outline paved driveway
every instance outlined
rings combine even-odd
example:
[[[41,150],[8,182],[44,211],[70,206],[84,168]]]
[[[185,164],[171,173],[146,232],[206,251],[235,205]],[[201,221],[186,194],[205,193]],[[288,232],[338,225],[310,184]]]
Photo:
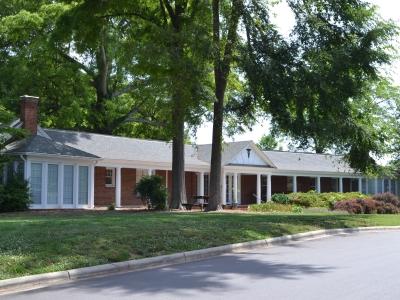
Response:
[[[341,236],[252,251],[246,253],[226,255],[204,261],[154,270],[143,271],[111,276],[107,278],[99,278],[17,294],[0,297],[0,299],[69,300],[85,299],[89,300],[118,299],[192,299],[316,299],[320,300],[329,299],[400,299],[400,232],[387,232],[383,233],[363,233],[347,236]]]

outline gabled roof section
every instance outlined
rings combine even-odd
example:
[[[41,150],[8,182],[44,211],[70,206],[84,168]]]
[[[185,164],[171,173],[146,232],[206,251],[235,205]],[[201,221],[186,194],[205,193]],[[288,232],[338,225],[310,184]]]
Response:
[[[274,151],[263,151],[279,170],[292,171],[330,172],[349,173],[354,173],[354,171],[344,159],[344,157],[339,155],[321,154],[298,152]]]
[[[104,159],[117,160],[123,160],[149,162],[171,163],[172,155],[172,144],[168,142],[162,141],[147,140],[107,135],[82,132],[62,130],[52,129],[44,129],[45,133],[53,140],[58,142],[81,150],[95,155]],[[207,163],[198,159],[196,148],[191,145],[185,145],[185,164],[200,166],[208,166]]]
[[[248,165],[254,164],[260,165],[260,163],[251,163],[255,161],[251,159],[250,163],[245,163],[245,161],[238,158],[238,156],[242,156],[243,151],[247,152],[246,149],[251,149],[253,157],[255,155],[261,160],[261,164],[267,167],[274,167],[273,162],[251,141],[241,141],[237,142],[231,142],[223,144],[222,161],[222,165],[241,165],[239,164]],[[204,145],[198,145],[198,153],[199,159],[209,162],[211,161],[211,152],[212,144],[206,144]],[[245,155],[247,158],[247,154]]]
[[[18,154],[22,155],[27,154],[50,155],[76,157],[92,159],[97,159],[99,157],[90,153],[62,144],[40,135],[35,135],[22,140],[14,142],[10,144],[6,147],[5,153],[10,154]]]

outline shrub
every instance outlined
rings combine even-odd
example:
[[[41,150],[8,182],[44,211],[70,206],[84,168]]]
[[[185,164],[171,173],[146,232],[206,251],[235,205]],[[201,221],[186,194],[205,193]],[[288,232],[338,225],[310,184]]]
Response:
[[[303,212],[303,208],[299,206],[292,206],[292,212],[295,213],[301,213]]]
[[[334,208],[335,210],[339,210],[346,211],[353,214],[372,214],[376,213],[381,214],[395,214],[400,213],[400,208],[388,202],[380,201],[374,199],[368,198],[366,199],[354,199],[343,201],[339,201],[335,203]]]
[[[363,207],[360,202],[356,200],[362,200],[360,199],[353,199],[351,200],[339,201],[334,204],[334,210],[346,211],[352,214],[359,214],[363,213]]]
[[[303,207],[324,207],[332,209],[337,201],[349,200],[354,199],[364,199],[368,197],[363,194],[358,192],[344,193],[333,193],[335,192],[327,193],[318,193],[314,191],[311,191],[306,193],[292,193],[288,195],[289,200],[291,204],[296,205]]]
[[[391,193],[387,192],[385,193],[375,194],[372,198],[377,201],[380,201],[385,203],[389,203],[397,207],[400,207],[400,202],[398,197]]]
[[[289,204],[290,201],[289,198],[286,194],[274,194],[271,199],[273,202],[283,204]]]
[[[291,212],[293,211],[293,207],[292,205],[288,205],[272,202],[265,202],[267,203],[258,204],[254,204],[249,206],[248,209],[249,211],[256,212],[287,212],[285,213]]]
[[[115,206],[112,202],[112,204],[109,204],[107,208],[107,209],[111,211],[114,210],[115,210]]]
[[[150,176],[143,176],[136,186],[135,193],[139,193],[144,201],[148,205],[149,209],[161,210],[165,210],[167,207],[167,191],[165,187],[162,183],[162,177],[154,175]]]
[[[30,198],[28,185],[26,181],[16,176],[10,177],[5,185],[0,185],[0,212],[6,212],[23,211],[28,209],[31,202]]]

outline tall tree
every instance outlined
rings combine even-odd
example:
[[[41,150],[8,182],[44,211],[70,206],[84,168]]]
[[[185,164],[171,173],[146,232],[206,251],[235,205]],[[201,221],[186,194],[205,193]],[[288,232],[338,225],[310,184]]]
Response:
[[[344,1],[340,0],[286,0],[295,15],[296,25],[288,39],[280,35],[270,16],[271,12],[269,3],[257,0],[242,2],[232,0],[229,7],[233,7],[232,12],[218,11],[219,1],[213,1],[215,49],[219,50],[219,19],[222,14],[225,21],[226,45],[237,45],[237,56],[234,49],[226,48],[230,51],[227,60],[215,59],[215,66],[217,98],[214,109],[213,148],[211,168],[210,209],[214,210],[220,207],[222,197],[221,192],[221,149],[223,114],[223,99],[217,82],[227,83],[222,80],[223,70],[230,70],[221,61],[237,66],[243,77],[247,88],[242,97],[235,98],[241,111],[250,112],[258,109],[271,118],[273,125],[283,132],[306,144],[311,139],[318,141],[334,141],[335,145],[346,150],[348,159],[356,169],[363,170],[374,163],[371,153],[379,151],[377,135],[366,131],[352,104],[361,95],[366,84],[378,79],[378,67],[391,61],[387,47],[387,43],[397,31],[392,23],[381,20],[372,6],[361,0]],[[325,146],[324,142],[316,145],[319,152]],[[229,28],[237,29],[229,35]],[[243,27],[236,26],[243,23]],[[239,14],[237,19],[235,12]]]
[[[272,134],[267,134],[269,135],[263,135],[258,143],[258,145],[263,151],[270,150],[276,150],[278,146],[278,142]]]
[[[213,32],[214,54],[213,52],[214,66],[215,96],[213,114],[213,129],[212,142],[211,161],[209,202],[207,210],[218,210],[222,209],[221,202],[221,174],[222,138],[225,94],[233,60],[234,50],[235,52],[238,36],[238,31],[239,21],[243,7],[243,0],[234,0],[226,7],[227,2],[222,0],[212,0],[212,22]],[[221,15],[227,16],[225,20],[226,22],[226,27],[224,31],[220,21]],[[224,7],[227,11],[221,14],[221,7]]]

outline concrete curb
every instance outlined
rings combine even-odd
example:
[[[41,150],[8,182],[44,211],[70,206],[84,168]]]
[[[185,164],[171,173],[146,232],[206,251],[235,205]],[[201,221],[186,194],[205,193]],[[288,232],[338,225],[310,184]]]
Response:
[[[295,241],[304,241],[313,239],[345,234],[350,234],[362,232],[375,232],[400,230],[400,226],[380,226],[376,227],[370,227],[348,228],[320,230],[253,241],[226,245],[222,246],[167,255],[128,261],[75,269],[64,271],[33,275],[3,280],[0,280],[0,294],[9,293],[18,291],[31,289],[83,279],[114,274],[124,272],[136,271],[157,268],[202,260],[224,254],[244,251],[262,247],[269,247],[279,245],[283,245]]]

